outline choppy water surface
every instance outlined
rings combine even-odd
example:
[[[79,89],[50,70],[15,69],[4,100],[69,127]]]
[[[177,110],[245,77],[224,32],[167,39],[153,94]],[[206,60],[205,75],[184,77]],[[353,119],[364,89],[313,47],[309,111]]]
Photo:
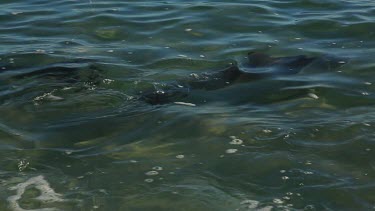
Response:
[[[375,1],[326,0],[190,1],[136,1],[72,0],[60,1],[38,0],[2,0],[0,4],[0,104],[0,210],[233,210],[366,210],[375,208],[375,138],[374,134],[375,116]],[[225,68],[229,63],[246,64],[246,52],[254,50],[277,56],[303,55],[343,59],[343,65],[338,67],[317,64],[306,67],[300,74],[232,85],[223,89],[197,92],[194,99],[195,107],[173,104],[153,106],[136,99],[139,91],[197,73]],[[43,70],[47,65],[61,67],[57,72]]]

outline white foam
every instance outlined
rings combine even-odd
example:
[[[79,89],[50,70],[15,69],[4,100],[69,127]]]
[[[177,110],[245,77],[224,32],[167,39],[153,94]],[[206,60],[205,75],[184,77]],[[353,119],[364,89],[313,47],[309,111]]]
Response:
[[[151,169],[158,171],[162,171],[163,169],[163,168],[159,166],[156,166]]]
[[[315,99],[319,99],[319,98],[316,94],[312,93],[310,93],[307,95],[311,98]]]
[[[243,200],[245,201],[240,202],[241,207],[245,206],[246,208],[244,209],[248,210],[265,211],[271,211],[273,208],[273,206],[262,206],[260,202],[256,200],[246,199],[248,200]],[[236,209],[239,210],[243,210],[241,209]]]
[[[274,201],[273,202],[276,204],[282,204],[285,202],[283,200],[276,198],[272,200]]]
[[[228,143],[230,144],[235,145],[240,145],[244,142],[242,141],[244,140],[238,139],[237,138],[232,140]]]
[[[149,171],[145,173],[147,176],[154,176],[159,174],[159,172],[155,171]]]
[[[144,181],[148,183],[152,183],[154,180],[149,178],[144,180]]]
[[[228,149],[227,148],[226,153],[231,154],[235,153],[239,150],[235,149]]]
[[[251,200],[247,199],[249,200],[245,200],[240,203],[242,206],[243,204],[247,205],[247,208],[250,209],[254,209],[258,207],[259,203],[260,202],[255,200]]]
[[[196,105],[197,104],[182,102],[174,102],[174,104],[188,106],[195,107]]]
[[[182,155],[177,155],[176,158],[181,159],[182,159],[186,156]]]
[[[37,197],[35,199],[45,203],[56,202],[60,202],[65,201],[62,197],[62,195],[57,193],[51,188],[49,183],[45,180],[44,176],[40,175],[39,176],[33,177],[22,183],[20,183],[15,186],[8,188],[11,190],[16,190],[16,195],[11,196],[6,199],[9,203],[10,208],[15,211],[56,211],[60,209],[54,208],[45,208],[28,210],[24,209],[20,206],[18,202],[22,197],[26,190],[28,186],[33,186],[37,189],[40,190],[41,194]]]

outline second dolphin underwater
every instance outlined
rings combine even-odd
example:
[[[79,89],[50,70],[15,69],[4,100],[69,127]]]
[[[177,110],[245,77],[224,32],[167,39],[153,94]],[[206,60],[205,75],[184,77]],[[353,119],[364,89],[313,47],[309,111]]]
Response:
[[[142,91],[140,99],[150,104],[154,105],[170,103],[178,101],[190,95],[192,90],[200,89],[203,90],[214,90],[223,88],[231,85],[235,83],[243,83],[266,78],[296,74],[302,71],[306,67],[315,62],[319,62],[330,67],[339,67],[343,62],[330,57],[311,57],[304,55],[281,57],[272,57],[266,54],[258,52],[249,52],[247,56],[248,60],[247,64],[240,68],[236,65],[232,65],[224,69],[207,73],[199,74],[191,74],[190,77],[178,80],[165,84],[160,88],[155,87],[153,90]]]

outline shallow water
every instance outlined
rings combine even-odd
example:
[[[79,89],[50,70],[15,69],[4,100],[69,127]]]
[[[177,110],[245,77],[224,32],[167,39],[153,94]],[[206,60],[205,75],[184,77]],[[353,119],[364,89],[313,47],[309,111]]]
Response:
[[[375,3],[371,1],[276,0],[240,1],[134,1],[69,0],[63,1],[31,0],[2,0],[0,14],[0,153],[0,210],[228,210],[367,210],[375,208],[375,138],[374,134],[375,116]],[[212,91],[198,90],[185,102],[197,104],[193,107],[179,104],[149,105],[136,99],[139,91],[185,77],[192,73],[201,73],[225,68],[231,63],[237,63],[240,67],[246,65],[246,53],[254,50],[277,56],[303,55],[336,58],[344,62],[338,68],[318,63],[307,67],[297,75],[279,77],[238,84]],[[66,67],[67,71],[56,74],[49,74],[39,70],[49,64]],[[80,71],[68,72],[72,67],[77,67]]]

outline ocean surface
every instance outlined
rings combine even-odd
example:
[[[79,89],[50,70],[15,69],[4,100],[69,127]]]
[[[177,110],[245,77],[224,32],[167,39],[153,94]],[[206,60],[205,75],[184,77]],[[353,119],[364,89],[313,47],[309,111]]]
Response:
[[[0,0],[0,210],[8,211],[92,210],[169,211],[318,210],[375,210],[375,0],[253,0],[212,1],[66,0],[61,1],[41,0]],[[308,65],[295,75],[279,76],[235,84],[214,90],[198,90],[178,104],[172,102],[160,105],[151,105],[139,99],[140,93],[150,89],[162,89],[164,85],[193,75],[221,70],[232,64],[245,68],[249,51],[261,52],[274,57],[305,55],[309,57],[334,58],[341,65],[333,66],[323,63]]]

